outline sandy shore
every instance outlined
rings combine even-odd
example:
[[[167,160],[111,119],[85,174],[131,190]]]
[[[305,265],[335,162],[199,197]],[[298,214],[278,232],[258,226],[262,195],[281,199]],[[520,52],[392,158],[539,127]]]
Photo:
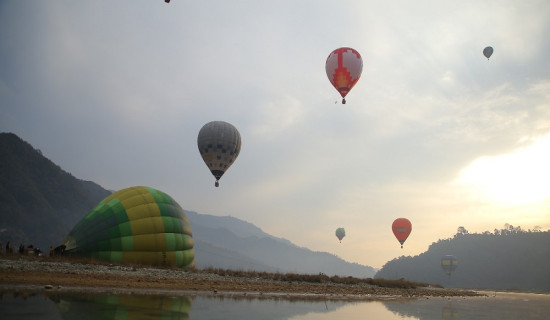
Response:
[[[0,287],[4,290],[23,287],[48,290],[109,291],[114,289],[126,292],[169,292],[245,295],[307,296],[311,297],[320,296],[327,299],[363,299],[388,298],[475,296],[480,294],[474,291],[434,288],[430,287],[409,289],[380,287],[363,283],[354,284],[326,283],[312,283],[300,281],[283,281],[253,277],[227,276],[201,271],[185,271],[178,269],[171,269],[107,264],[85,263],[45,258],[19,257],[0,257]]]

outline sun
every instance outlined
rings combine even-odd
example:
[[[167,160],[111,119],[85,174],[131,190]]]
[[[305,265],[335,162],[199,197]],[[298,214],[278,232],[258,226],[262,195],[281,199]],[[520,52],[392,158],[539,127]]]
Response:
[[[456,182],[467,187],[471,192],[487,201],[507,206],[520,206],[533,204],[550,200],[550,133],[527,147],[518,149],[511,153],[490,157],[484,157],[477,159],[461,171],[459,177]]]

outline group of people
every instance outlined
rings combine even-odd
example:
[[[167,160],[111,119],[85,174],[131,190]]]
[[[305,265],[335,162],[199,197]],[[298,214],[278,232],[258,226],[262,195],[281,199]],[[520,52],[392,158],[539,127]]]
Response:
[[[19,245],[18,252],[20,254],[26,254],[30,255],[34,254],[36,256],[42,256],[42,252],[38,247],[34,247],[32,244],[26,247],[22,244]],[[6,245],[5,246],[5,251],[3,251],[4,247],[1,241],[0,242],[0,253],[10,254],[14,254],[14,249],[10,241],[7,241]],[[52,256],[54,255],[54,250],[53,246],[50,246],[49,251],[49,255]]]

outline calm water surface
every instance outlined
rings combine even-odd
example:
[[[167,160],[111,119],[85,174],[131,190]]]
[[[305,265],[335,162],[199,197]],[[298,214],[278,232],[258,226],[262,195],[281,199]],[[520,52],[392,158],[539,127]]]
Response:
[[[47,291],[28,293],[20,293],[5,291],[0,297],[0,318],[5,320],[18,319],[157,319],[317,319],[469,319],[550,319],[550,294],[508,293],[489,293],[489,297],[463,298],[428,298],[411,300],[391,299],[368,301],[356,301],[290,300],[282,298],[263,298],[259,297],[196,295],[184,296],[131,294],[99,293],[90,294]]]

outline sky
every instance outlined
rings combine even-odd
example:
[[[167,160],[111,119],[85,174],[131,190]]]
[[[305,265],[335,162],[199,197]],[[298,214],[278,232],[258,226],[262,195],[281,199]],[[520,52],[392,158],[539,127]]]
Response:
[[[107,1],[34,1],[0,0],[0,132],[13,132],[42,152],[46,157],[79,179],[93,181],[112,191],[143,184],[169,193],[184,209],[219,216],[232,216],[252,223],[269,233],[315,251],[328,251],[348,261],[380,268],[391,259],[425,252],[431,243],[454,236],[459,225],[474,233],[503,228],[506,223],[528,229],[550,230],[550,37],[550,2],[545,0],[455,1],[325,1],[319,0],[237,1],[131,0]],[[214,179],[199,154],[196,139],[201,126],[215,120],[230,122],[239,130],[242,140],[241,155],[214,188]],[[325,62],[332,50],[350,46],[362,54],[363,74],[342,105],[340,96],[326,77]],[[402,249],[390,230],[392,221],[403,216],[412,222],[412,232]],[[345,227],[347,235],[340,244],[334,234],[337,227]],[[495,52],[489,61],[481,54],[485,46],[492,46]]]

